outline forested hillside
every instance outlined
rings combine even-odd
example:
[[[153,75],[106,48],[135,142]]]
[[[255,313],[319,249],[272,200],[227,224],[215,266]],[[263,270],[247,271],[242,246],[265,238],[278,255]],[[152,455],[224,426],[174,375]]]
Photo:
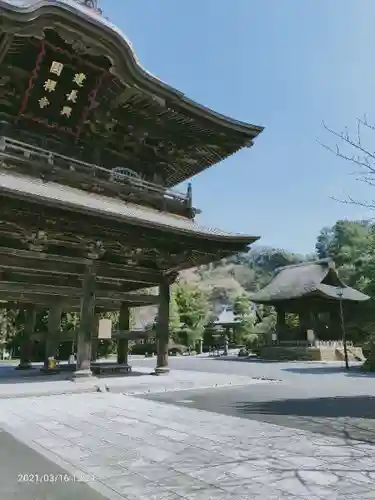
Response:
[[[279,249],[259,246],[252,249],[247,253],[238,255],[188,272],[182,275],[182,279],[199,287],[205,294],[213,311],[225,304],[231,303],[236,296],[257,290],[266,285],[271,279],[275,270],[280,267],[317,259],[330,257],[334,259],[340,275],[347,284],[357,288],[366,293],[375,294],[375,287],[372,282],[375,277],[375,235],[372,224],[367,221],[339,221],[332,227],[323,228],[317,238],[315,252],[307,255],[296,254]]]

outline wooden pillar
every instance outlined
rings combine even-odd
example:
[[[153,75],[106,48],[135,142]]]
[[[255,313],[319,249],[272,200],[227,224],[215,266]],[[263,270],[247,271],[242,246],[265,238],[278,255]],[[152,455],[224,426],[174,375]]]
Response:
[[[99,315],[98,313],[94,315],[93,322],[93,333],[95,333],[91,340],[91,360],[92,362],[96,362],[98,357],[99,343],[98,333],[99,327],[100,313]]]
[[[29,305],[25,307],[24,312],[25,320],[23,333],[21,341],[20,352],[20,362],[17,368],[21,370],[28,369],[32,367],[31,363],[32,351],[32,342],[31,338],[35,328],[36,320],[36,305]]]
[[[223,354],[224,356],[228,356],[229,339],[230,333],[230,328],[228,325],[225,327],[224,340],[224,350]]]
[[[196,347],[197,353],[198,354],[202,354],[203,352],[203,339],[198,339]]]
[[[97,338],[92,338],[91,345],[91,360],[92,362],[96,362],[98,358],[99,343],[99,339]]]
[[[169,334],[169,318],[170,296],[170,284],[168,281],[164,281],[159,287],[159,298],[158,319],[156,327],[157,357],[157,365],[155,371],[158,374],[169,373],[168,360]]]
[[[307,330],[312,328],[312,317],[311,313],[312,312],[307,309],[303,309],[298,313],[299,319],[299,340],[306,340],[307,338]]]
[[[129,343],[128,339],[123,338],[119,338],[117,342],[117,363],[120,365],[128,365],[128,357]],[[130,309],[126,303],[122,303],[120,308],[119,319],[119,328],[120,332],[129,331],[130,329]]]
[[[328,330],[326,334],[327,338],[324,340],[339,340],[342,338],[341,325],[340,309],[340,305],[339,301],[334,302],[329,314],[329,326]]]
[[[92,332],[95,316],[95,274],[96,268],[95,261],[94,261],[86,267],[83,281],[83,295],[81,300],[80,323],[77,335],[77,355],[76,370],[73,376],[78,377],[91,376],[92,374],[90,367],[91,363],[91,354]]]
[[[285,340],[286,320],[286,315],[285,310],[279,307],[276,307],[277,319],[276,326],[277,340],[281,340],[279,341]]]
[[[45,351],[45,355],[44,368],[48,368],[48,358],[56,356],[59,344],[60,338],[61,321],[62,309],[62,305],[58,302],[53,306],[49,309],[48,320],[48,329],[46,337]]]

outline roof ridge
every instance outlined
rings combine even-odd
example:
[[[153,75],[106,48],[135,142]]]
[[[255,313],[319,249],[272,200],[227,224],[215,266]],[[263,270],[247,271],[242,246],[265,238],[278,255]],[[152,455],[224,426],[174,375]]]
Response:
[[[335,268],[335,264],[333,259],[329,257],[329,258],[318,259],[313,261],[303,262],[300,263],[283,266],[281,266],[275,269],[274,273],[276,275],[282,271],[285,270],[300,267],[304,267],[314,265],[321,265],[326,264],[328,268],[336,269]]]

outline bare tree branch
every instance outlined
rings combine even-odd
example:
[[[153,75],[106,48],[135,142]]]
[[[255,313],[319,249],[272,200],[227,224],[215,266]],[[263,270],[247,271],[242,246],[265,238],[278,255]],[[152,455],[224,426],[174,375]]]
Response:
[[[335,152],[331,147],[321,143],[321,145],[338,156],[346,160],[351,161],[371,171],[371,173],[375,174],[375,168],[370,165],[370,158],[375,164],[375,153],[372,153],[363,147],[362,147],[360,143],[353,141],[346,130],[346,134],[337,132],[325,125],[324,121],[323,124],[324,128],[333,135],[363,153],[363,157],[353,155],[352,157],[346,155],[341,152],[337,143]]]
[[[340,203],[350,205],[355,205],[360,206],[374,210],[375,210],[375,201],[374,199],[371,203],[363,201],[357,200],[349,196],[345,199],[343,200],[335,197],[331,197],[331,199]]]
[[[318,140],[318,143],[326,149],[337,156],[348,161],[352,162],[365,168],[369,170],[375,175],[375,168],[371,167],[371,165],[366,161],[354,156],[352,157],[347,156],[340,152],[338,145],[336,145],[336,150],[335,150],[328,146],[322,143]],[[375,162],[375,158],[374,156],[374,160]]]
[[[365,114],[364,119],[357,119],[356,139],[352,139],[347,128],[342,132],[338,132],[330,128],[323,121],[323,127],[332,135],[359,153],[352,156],[346,154],[342,152],[338,143],[333,147],[327,145],[318,140],[318,143],[330,152],[334,154],[338,157],[360,166],[362,170],[359,172],[352,172],[351,175],[357,175],[356,180],[363,182],[371,187],[375,187],[375,152],[372,152],[363,145],[362,136],[362,127],[369,129],[367,130],[375,131],[375,126],[369,123]],[[341,203],[350,204],[364,207],[375,210],[375,199],[370,202],[357,200],[349,196],[345,200],[341,200],[334,197],[332,199]]]

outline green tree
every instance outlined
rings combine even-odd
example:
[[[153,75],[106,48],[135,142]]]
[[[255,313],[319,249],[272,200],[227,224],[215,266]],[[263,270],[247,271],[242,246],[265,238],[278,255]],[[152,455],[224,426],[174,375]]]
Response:
[[[17,325],[17,318],[18,310],[0,309],[0,350],[11,347],[12,340],[16,338],[19,328],[19,321]]]
[[[333,227],[324,227],[320,232],[317,238],[317,241],[315,246],[318,258],[322,259],[330,257],[333,257],[332,252],[332,244],[334,237],[334,232]]]
[[[201,289],[196,286],[185,283],[178,283],[175,288],[175,292],[174,294],[179,313],[180,322],[186,334],[187,342],[188,345],[194,345],[197,339],[202,338],[204,329],[208,316],[209,311],[207,301],[205,296]]]
[[[367,221],[338,221],[334,228],[329,254],[337,261],[338,265],[345,265],[350,268],[348,274],[355,274],[355,280],[359,282],[361,278],[360,274],[373,272],[368,266],[373,257],[371,248],[373,239],[373,225]],[[371,187],[375,187],[375,155],[373,151],[373,134],[375,129],[374,125],[368,122],[366,115],[363,119],[357,119],[355,130],[351,134],[347,128],[343,132],[339,132],[324,125],[325,130],[333,137],[335,143],[333,146],[322,144],[326,149],[356,168],[357,180],[363,182]],[[375,202],[357,199],[349,196],[344,200],[337,200],[344,203],[363,206],[371,209],[375,209]],[[357,263],[358,259],[364,262]],[[366,282],[367,276],[363,276]],[[367,261],[366,265],[362,264]]]
[[[171,339],[175,342],[177,342],[179,333],[181,329],[181,324],[178,304],[176,298],[176,293],[173,289],[170,297],[169,318],[169,331]]]
[[[169,334],[172,341],[176,343],[179,341],[179,335],[181,328],[181,324],[178,304],[176,298],[176,290],[174,287],[170,296],[169,315]],[[155,332],[158,320],[158,315],[156,315],[152,323],[145,328]]]
[[[277,317],[276,312],[274,308],[269,306],[261,306],[259,311],[261,317],[261,321],[257,322],[257,323],[254,327],[254,332],[260,335],[264,335],[270,342],[271,338],[271,334],[275,332],[276,323]]]
[[[251,304],[249,299],[247,295],[243,294],[238,296],[237,295],[234,299],[233,304],[233,312],[235,316],[237,316],[242,319],[243,318],[249,316],[251,312]]]
[[[254,325],[255,319],[254,315],[252,311],[251,303],[247,295],[242,294],[236,297],[233,302],[233,310],[234,314],[239,320],[239,324],[235,328],[235,342],[237,345],[241,344],[246,343],[248,337],[253,334],[254,330]]]
[[[367,252],[369,243],[369,238],[371,234],[371,225],[369,221],[361,221],[339,220],[330,228],[325,227],[321,231],[317,239],[316,248],[319,258],[331,257],[335,262],[338,267],[348,266],[352,266],[358,258],[362,257]]]

